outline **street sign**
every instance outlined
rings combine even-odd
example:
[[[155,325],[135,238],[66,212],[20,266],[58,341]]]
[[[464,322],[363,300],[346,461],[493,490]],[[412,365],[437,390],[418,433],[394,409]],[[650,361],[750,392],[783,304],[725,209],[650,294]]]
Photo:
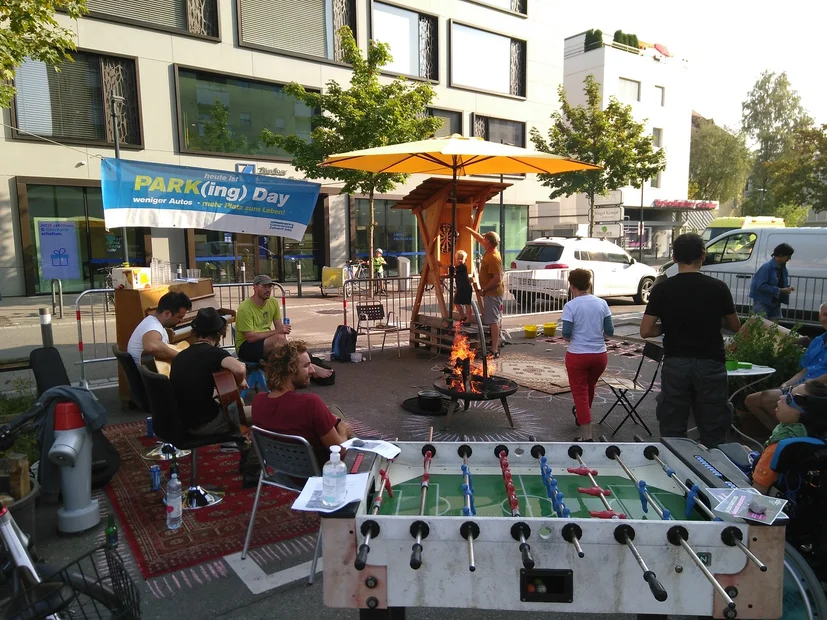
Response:
[[[608,222],[615,223],[623,221],[624,215],[624,207],[614,206],[616,207],[596,207],[594,210],[594,222]]]
[[[616,223],[606,223],[602,224],[595,224],[593,231],[593,236],[597,238],[619,238],[623,236],[623,228],[622,224]]]
[[[617,206],[623,204],[622,190],[612,190],[606,196],[598,194],[594,198],[594,206]]]

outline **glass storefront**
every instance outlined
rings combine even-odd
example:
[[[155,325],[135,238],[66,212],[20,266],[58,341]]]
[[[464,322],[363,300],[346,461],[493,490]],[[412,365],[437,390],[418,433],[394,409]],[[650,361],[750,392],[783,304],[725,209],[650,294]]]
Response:
[[[424,254],[414,214],[409,209],[391,209],[396,201],[384,200],[375,200],[375,246],[383,249],[392,275],[396,275],[396,257],[405,256],[411,260],[411,274],[419,273],[424,263]],[[523,205],[505,205],[504,263],[507,268],[526,243],[528,232],[528,207]],[[368,254],[369,201],[365,199],[356,199],[356,237],[354,241],[354,249],[357,257],[366,258]],[[486,204],[480,228],[481,233],[493,230],[502,236],[500,229],[500,204]],[[478,262],[479,256],[474,258]]]
[[[28,208],[28,225],[31,242],[33,293],[38,294],[51,292],[51,279],[61,279],[64,292],[80,292],[86,289],[108,287],[107,279],[110,269],[124,263],[123,229],[107,230],[104,225],[104,215],[100,188],[71,186],[26,184],[26,197]],[[144,228],[129,228],[127,232],[129,263],[138,266],[145,265]]]

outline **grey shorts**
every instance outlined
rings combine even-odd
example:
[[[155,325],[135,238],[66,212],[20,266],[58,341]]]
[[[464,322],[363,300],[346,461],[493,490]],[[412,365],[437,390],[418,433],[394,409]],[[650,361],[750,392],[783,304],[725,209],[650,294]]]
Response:
[[[216,435],[223,434],[240,433],[240,417],[237,403],[229,403],[228,412],[230,420],[230,425],[220,409],[217,416],[207,423],[189,432],[194,435]],[[247,417],[245,412],[244,417]]]
[[[483,317],[482,321],[484,325],[491,325],[500,322],[501,316],[502,297],[484,296],[484,302]]]

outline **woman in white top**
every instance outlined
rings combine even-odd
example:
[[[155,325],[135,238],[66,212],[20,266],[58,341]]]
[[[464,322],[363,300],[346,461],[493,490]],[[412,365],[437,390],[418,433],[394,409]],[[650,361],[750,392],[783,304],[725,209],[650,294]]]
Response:
[[[610,310],[606,301],[591,294],[591,272],[584,269],[574,269],[569,274],[568,281],[572,299],[565,304],[562,314],[562,327],[563,337],[569,342],[565,359],[566,367],[575,406],[575,417],[577,425],[582,428],[582,434],[573,441],[593,441],[591,410],[596,384],[606,368],[608,360],[605,335],[613,335],[614,331]]]

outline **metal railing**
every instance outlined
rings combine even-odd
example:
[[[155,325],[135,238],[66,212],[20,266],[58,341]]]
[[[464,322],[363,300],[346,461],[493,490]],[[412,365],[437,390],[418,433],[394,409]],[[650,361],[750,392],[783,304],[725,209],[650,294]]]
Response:
[[[108,362],[115,362],[116,358],[112,354],[112,346],[118,343],[115,324],[116,307],[112,304],[113,288],[84,290],[75,300],[74,307],[76,315],[78,338],[78,353],[80,369],[80,386],[87,387],[86,365]],[[213,284],[215,295],[215,307],[235,311],[240,303],[246,299],[252,283]],[[282,318],[286,316],[286,290],[279,284],[274,282],[281,299]],[[233,330],[229,330],[222,342],[223,348],[234,348]]]
[[[516,270],[508,271],[503,274],[504,293],[503,300],[503,316],[519,316],[561,311],[568,299],[568,269],[550,269],[548,270]]]
[[[820,305],[827,301],[827,278],[803,276],[790,276],[790,284],[795,290],[789,295],[789,303],[782,306],[782,314],[785,322],[808,324],[817,324]],[[729,287],[738,313],[744,315],[751,314],[752,302],[749,293],[753,275],[748,273],[703,270],[703,273],[722,281]]]

